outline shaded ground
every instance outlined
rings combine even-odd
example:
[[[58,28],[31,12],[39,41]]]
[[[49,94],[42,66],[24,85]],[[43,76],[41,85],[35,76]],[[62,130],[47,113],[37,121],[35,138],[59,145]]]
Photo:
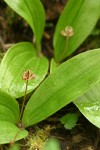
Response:
[[[100,150],[100,143],[98,143],[98,139],[100,138],[98,134],[99,130],[95,127],[87,120],[81,115],[77,123],[76,127],[71,130],[66,130],[60,122],[59,119],[60,118],[65,114],[70,112],[74,112],[78,111],[76,107],[72,104],[71,104],[58,111],[57,113],[46,120],[40,123],[39,124],[38,126],[42,128],[46,125],[50,125],[50,126],[55,128],[50,131],[50,136],[52,136],[56,138],[60,141],[62,149],[63,150]],[[6,5],[2,0],[0,3],[0,51],[2,52],[6,52],[7,48],[13,44],[17,42],[24,41],[32,41],[32,36],[33,36],[30,28],[24,20],[12,11]],[[43,3],[46,11],[46,26],[42,42],[43,52],[47,57],[51,58],[53,54],[52,47],[52,40],[55,27],[56,24],[60,14],[64,7],[66,3],[66,0],[52,0],[48,1],[46,0],[42,0]],[[99,21],[96,28],[98,32],[94,32],[74,54],[75,55],[79,53],[95,47],[100,47],[100,41],[99,43],[100,33],[100,24]],[[33,127],[29,129],[33,132]]]

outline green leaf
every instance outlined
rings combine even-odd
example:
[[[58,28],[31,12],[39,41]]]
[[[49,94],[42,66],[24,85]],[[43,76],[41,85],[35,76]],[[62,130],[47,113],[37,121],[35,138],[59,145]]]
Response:
[[[51,138],[53,139],[49,139],[44,145],[44,150],[61,150],[59,142],[55,139]]]
[[[64,115],[60,120],[63,125],[64,123],[64,127],[67,129],[73,129],[71,128],[75,127],[76,123],[78,120],[79,114],[75,113],[69,113],[65,115]]]
[[[54,73],[54,71],[57,67],[57,64],[54,59],[52,59],[50,65],[50,75],[53,71]]]
[[[28,69],[32,70],[32,71],[36,76],[37,77],[33,80],[29,80],[28,88],[27,93],[28,93],[35,89],[40,83],[44,78],[47,73],[48,67],[48,63],[47,59],[43,56],[39,57],[36,56],[36,53],[34,48],[32,44],[27,42],[21,42],[23,43],[16,44],[9,49],[3,58],[1,63],[0,70],[0,88],[14,97],[20,97],[24,95],[25,87],[25,80],[22,80],[22,76]]]
[[[34,33],[34,35],[36,43],[36,49],[39,50],[40,50],[40,44],[44,29],[45,23],[45,16],[44,9],[42,5],[40,0],[14,0],[15,1],[11,0],[4,0],[13,10],[26,20],[31,27]]]
[[[25,108],[22,120],[24,125],[27,127],[28,126],[35,124],[40,121],[48,117],[69,103],[85,93],[92,87],[96,85],[100,80],[100,49],[97,50],[89,51],[76,56],[70,59],[58,67],[56,69],[39,87],[32,96],[28,102]]]
[[[99,128],[100,128],[100,83],[98,84],[94,87],[91,89],[86,93],[74,101],[74,103],[79,109],[86,118],[93,124]]]
[[[9,149],[10,150],[20,150],[20,145],[17,143],[15,143],[12,145],[11,146]]]
[[[19,140],[26,137],[28,134],[28,132],[26,130],[18,128],[18,127],[11,123],[10,122],[0,121],[0,144],[2,144],[11,143]]]
[[[68,56],[72,53],[78,48],[91,32],[93,29],[99,17],[100,9],[100,0],[78,0],[77,2],[74,0],[69,0],[69,1],[64,10],[57,24],[54,36],[53,45],[54,43],[54,48],[55,58],[58,62],[62,60]],[[69,40],[67,47],[66,44],[66,37],[65,37],[61,35],[61,31],[65,29],[66,26],[72,26],[74,31],[74,34],[71,38],[70,36],[68,42]]]
[[[0,121],[5,121],[14,123],[18,123],[17,122],[19,118],[19,106],[16,100],[12,97],[6,93],[1,91],[0,92]]]

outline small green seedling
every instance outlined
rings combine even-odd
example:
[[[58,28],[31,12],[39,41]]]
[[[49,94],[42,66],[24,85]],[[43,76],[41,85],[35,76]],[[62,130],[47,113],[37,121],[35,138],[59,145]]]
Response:
[[[78,120],[79,114],[75,113],[69,113],[65,115],[60,119],[60,120],[63,125],[64,123],[64,126],[65,128],[70,130],[75,127]]]

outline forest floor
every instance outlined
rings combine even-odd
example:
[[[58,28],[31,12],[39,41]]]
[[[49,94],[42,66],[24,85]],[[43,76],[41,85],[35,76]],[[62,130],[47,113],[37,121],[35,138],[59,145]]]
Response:
[[[45,128],[43,127],[49,125],[54,128],[50,130],[50,137],[54,137],[58,139],[61,145],[62,150],[100,150],[99,136],[98,134],[99,130],[94,126],[81,114],[76,125],[73,129],[69,130],[65,129],[63,125],[60,123],[59,118],[68,113],[77,112],[78,110],[73,103],[71,103],[46,120],[45,120],[37,125],[41,128]],[[12,44],[17,43],[23,41],[31,41],[32,43],[32,32],[30,28],[26,22],[9,8],[6,5],[2,0],[0,3],[0,58],[2,58],[2,53],[5,53],[6,51]],[[67,2],[66,0],[49,0],[51,1],[46,0],[42,0],[46,13],[46,26],[44,34],[42,41],[42,46],[44,55],[46,55],[49,59],[52,58],[53,53],[52,49],[53,49],[52,43],[53,35],[57,21],[64,7]],[[100,23],[98,23],[96,27],[97,29],[98,27],[99,31],[98,34],[91,34],[91,36],[87,38],[87,39],[81,46],[73,55],[76,55],[81,52],[85,51],[92,48],[100,47],[100,41],[99,43],[100,36]],[[32,130],[33,126],[32,128],[31,126],[29,130]]]

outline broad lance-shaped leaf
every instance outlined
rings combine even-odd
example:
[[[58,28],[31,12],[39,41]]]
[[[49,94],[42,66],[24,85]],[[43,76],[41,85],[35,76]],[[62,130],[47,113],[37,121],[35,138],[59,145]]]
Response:
[[[0,88],[4,91],[17,98],[22,96],[24,95],[25,87],[25,80],[22,80],[22,75],[29,69],[35,74],[36,78],[33,80],[29,80],[28,88],[27,93],[28,93],[35,89],[40,83],[43,80],[47,73],[48,67],[48,63],[47,59],[43,56],[39,57],[37,57],[35,50],[32,44],[27,42],[23,42],[18,44],[17,44],[11,47],[7,52],[3,58],[1,62],[0,71]]]
[[[18,128],[18,127],[11,123],[10,122],[0,121],[0,144],[2,144],[11,143],[19,140],[26,137],[28,134],[28,132],[26,130]]]
[[[6,93],[1,91],[0,92],[0,144],[4,144],[12,142],[14,142],[21,139],[26,137],[28,134],[28,132],[23,129],[19,129],[15,124],[17,124],[19,120],[19,106],[16,100],[12,97]]]
[[[93,124],[99,128],[100,128],[100,81],[99,84],[98,84],[94,87],[92,88],[86,93],[80,97],[75,100],[74,103],[79,109],[88,120]]]
[[[56,112],[63,107],[69,103],[85,93],[92,87],[96,85],[100,80],[100,49],[96,50],[94,50],[83,53],[72,58],[67,61],[55,69],[55,70],[39,87],[32,96],[26,105],[22,119],[23,123],[26,127],[36,123],[46,118]]]
[[[53,45],[54,43],[54,53],[56,61],[58,62],[62,60],[68,56],[78,48],[91,32],[95,25],[99,17],[100,11],[100,0],[79,0],[77,1],[73,0],[69,0],[68,4],[65,7],[64,11],[63,11],[61,16],[57,24],[54,36]],[[69,37],[68,44],[66,47],[66,37],[65,37],[61,35],[61,31],[65,29],[66,27],[67,26],[72,26],[74,31],[74,35],[71,37]]]
[[[6,93],[1,91],[0,89],[0,121],[5,121],[15,123],[17,123],[19,118],[19,106],[17,101],[12,97]]]
[[[4,0],[12,9],[26,20],[31,27],[33,31],[34,35],[34,38],[36,42],[36,49],[39,50],[40,50],[40,44],[44,29],[45,23],[45,14],[44,9],[42,5],[40,0],[13,0],[15,1],[11,0]]]

